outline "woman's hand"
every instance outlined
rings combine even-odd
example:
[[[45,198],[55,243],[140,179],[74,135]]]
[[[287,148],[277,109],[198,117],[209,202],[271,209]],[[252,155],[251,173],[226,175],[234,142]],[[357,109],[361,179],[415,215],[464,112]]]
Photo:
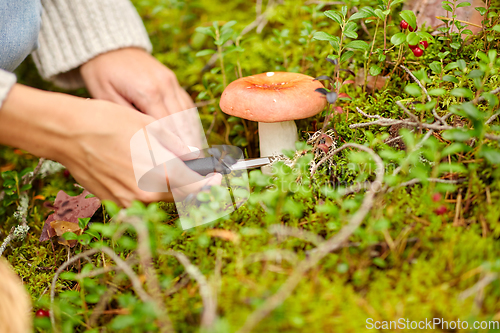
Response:
[[[81,66],[80,72],[91,95],[95,98],[110,101],[131,108],[136,108],[142,112],[155,118],[160,119],[175,113],[195,108],[194,104],[190,97],[179,84],[174,73],[145,51],[137,48],[124,48],[99,55]],[[200,148],[205,148],[199,134],[202,130],[198,117],[184,117],[181,125],[172,130],[176,132],[186,144]]]
[[[112,200],[126,207],[135,199],[146,202],[163,201],[172,201],[172,192],[166,193],[145,192],[139,188],[135,178],[130,149],[130,142],[133,135],[144,128],[156,119],[110,102],[95,100],[87,100],[63,94],[45,92],[19,85],[15,85],[0,110],[0,143],[22,148],[38,156],[42,156],[58,161],[67,167],[77,181],[95,195],[102,199]],[[175,198],[199,191],[203,186],[220,184],[221,176],[203,177],[188,168],[178,159],[173,159],[175,168],[169,168],[168,178],[172,189],[183,185],[178,183],[185,179],[190,179],[189,185],[182,187],[183,192]],[[188,147],[174,133],[163,129],[154,133],[155,139],[160,143],[163,156],[180,156],[191,153]]]

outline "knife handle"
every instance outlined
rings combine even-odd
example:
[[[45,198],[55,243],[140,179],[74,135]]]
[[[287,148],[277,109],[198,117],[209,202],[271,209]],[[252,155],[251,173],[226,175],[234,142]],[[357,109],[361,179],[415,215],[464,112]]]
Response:
[[[219,160],[212,156],[210,157],[202,158],[184,161],[185,164],[192,170],[198,173],[203,176],[213,173],[230,174],[232,170],[225,164],[219,162]]]

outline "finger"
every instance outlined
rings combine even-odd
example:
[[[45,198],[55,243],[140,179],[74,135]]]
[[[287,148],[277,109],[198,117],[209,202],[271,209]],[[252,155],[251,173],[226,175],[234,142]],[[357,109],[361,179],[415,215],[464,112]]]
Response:
[[[184,141],[184,140],[168,129],[168,125],[164,124],[168,122],[168,118],[163,118],[152,123],[146,126],[146,132],[151,150],[156,158],[156,163],[160,164],[174,157],[180,157],[185,160],[186,159],[195,158],[197,154],[193,152]]]
[[[131,102],[130,102],[117,91],[116,90],[111,84],[107,84],[109,85],[102,90],[106,91],[106,93],[101,96],[95,98],[106,100],[132,109],[137,110]]]

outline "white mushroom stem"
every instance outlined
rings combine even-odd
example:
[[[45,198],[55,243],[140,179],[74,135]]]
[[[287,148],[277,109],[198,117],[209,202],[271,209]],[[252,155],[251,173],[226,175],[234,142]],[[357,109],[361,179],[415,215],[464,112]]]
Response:
[[[282,149],[292,150],[296,151],[295,144],[298,139],[297,127],[294,120],[291,121],[288,121],[272,123],[267,123],[259,122],[258,125],[260,148],[260,153],[261,157],[273,156],[282,154]]]

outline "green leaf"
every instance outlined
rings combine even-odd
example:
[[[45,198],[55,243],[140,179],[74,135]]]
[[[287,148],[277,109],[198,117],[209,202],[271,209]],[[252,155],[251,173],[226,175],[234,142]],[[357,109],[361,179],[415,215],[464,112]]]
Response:
[[[207,27],[198,27],[194,30],[197,32],[213,37],[215,40],[216,36],[212,29],[213,28]]]
[[[456,83],[457,85],[459,82],[459,80],[455,77],[450,75],[446,75],[443,77],[443,81]]]
[[[500,164],[500,151],[496,149],[486,146],[483,145],[481,150],[480,152],[480,156],[484,157],[486,160],[492,164],[496,164],[496,165]]]
[[[345,44],[345,48],[351,48],[357,50],[359,50],[368,51],[370,47],[368,43],[364,41],[358,40],[354,40],[356,41],[352,41],[346,45]]]
[[[328,41],[337,41],[338,37],[332,35],[328,33],[320,31],[316,32],[315,32],[313,36],[313,40]]]
[[[496,24],[498,25],[496,25],[491,28],[495,31],[500,33],[500,25]]]
[[[467,171],[466,167],[462,164],[454,163],[443,163],[438,166],[438,168],[439,174],[446,173],[466,173]]]
[[[447,64],[444,69],[446,71],[453,69],[458,68],[458,63],[456,62],[452,62],[448,64]]]
[[[417,97],[421,96],[421,90],[419,86],[417,84],[411,83],[406,86],[404,90],[405,90],[405,92],[415,97]]]
[[[464,153],[470,151],[471,149],[470,147],[463,143],[455,142],[448,146],[443,149],[441,153],[441,156],[445,156],[452,155],[459,153]]]
[[[329,10],[324,12],[325,16],[326,16],[334,21],[340,25],[342,25],[343,21],[341,15],[337,12],[333,10]]]
[[[459,4],[456,6],[456,8],[467,7],[472,5],[468,2],[463,2]]]
[[[345,25],[344,30],[344,34],[347,31],[352,31],[354,32],[358,30],[358,25],[354,22],[349,22]]]
[[[390,8],[391,8],[396,5],[405,1],[406,0],[396,0],[392,1],[389,7]]]
[[[349,21],[357,20],[359,19],[366,18],[370,16],[370,14],[362,11],[358,11],[358,12],[352,15],[349,19]]]
[[[30,183],[23,185],[20,190],[21,192],[26,191],[32,188],[32,184]]]
[[[372,76],[376,76],[380,74],[382,70],[382,68],[377,65],[372,65],[369,71],[370,75]]]
[[[403,20],[405,20],[414,30],[417,26],[417,22],[416,17],[413,11],[409,10],[404,10],[398,15],[400,15]]]
[[[117,204],[112,201],[105,200],[101,202],[103,204],[105,208],[107,213],[112,217],[114,217],[120,210],[120,209],[117,205]]]
[[[430,34],[426,32],[422,31],[417,31],[416,34],[422,39],[424,39],[430,41],[434,41],[434,37]]]
[[[458,49],[456,50],[460,49],[461,45],[460,43],[456,42],[452,43],[451,42],[450,47],[452,47],[454,49]]]
[[[470,119],[479,120],[477,119],[482,119],[484,118],[484,114],[478,110],[476,106],[470,102],[466,102],[468,103],[463,103],[460,107],[465,113],[468,117]]]
[[[488,10],[484,7],[475,7],[475,11],[476,10],[481,14],[479,15],[484,16],[487,11]]]
[[[445,94],[446,92],[446,90],[441,88],[438,88],[430,90],[428,92],[429,95],[434,96],[441,96]]]
[[[348,8],[347,6],[342,6],[341,9],[341,13],[344,18],[347,16]]]
[[[420,41],[420,37],[415,32],[411,32],[407,35],[406,40],[409,45],[417,45]]]
[[[453,10],[449,5],[445,4],[441,6],[443,7],[442,8],[449,12],[453,12]]]
[[[358,38],[358,34],[354,31],[350,31],[346,30],[345,32],[344,30],[344,35],[349,38],[354,39]]]
[[[354,52],[352,51],[348,51],[344,53],[343,53],[340,59],[340,61],[341,63],[351,58],[354,54]]]
[[[456,97],[460,97],[472,99],[473,98],[473,94],[471,90],[467,88],[455,88],[450,92],[451,94],[452,95]]]
[[[467,64],[464,59],[461,59],[457,60],[458,69],[459,67],[460,69],[460,70],[464,71],[466,69],[467,65]]]
[[[70,232],[66,232],[61,236],[66,240],[74,240],[78,239],[78,235],[74,234],[76,233]]]
[[[441,63],[437,61],[433,61],[429,66],[432,71],[436,74],[441,74],[442,72],[442,70]]]
[[[386,267],[386,263],[383,259],[379,257],[376,257],[373,259],[373,263],[377,266],[383,268],[385,268]]]
[[[86,228],[90,220],[90,218],[78,218],[78,223],[81,230],[82,228],[82,230]]]
[[[472,130],[460,129],[450,129],[452,130],[447,130],[443,133],[443,137],[445,140],[452,141],[466,141],[470,139],[474,136],[474,132]]]
[[[237,21],[233,20],[230,21],[223,25],[221,29],[221,33],[223,33],[227,31],[232,28],[236,23],[237,25]]]
[[[391,41],[391,43],[395,45],[399,45],[406,41],[406,35],[404,33],[400,32],[392,36]]]
[[[376,10],[375,8],[375,12],[374,10],[376,16],[381,20],[384,20],[385,18],[385,16],[382,10],[377,8]]]
[[[216,51],[211,49],[204,49],[206,50],[202,50],[196,53],[196,57],[199,57],[208,55],[212,55],[212,54],[216,53]]]
[[[467,76],[470,78],[482,78],[484,76],[485,72],[481,70],[479,70],[475,69],[477,70],[472,70]]]

